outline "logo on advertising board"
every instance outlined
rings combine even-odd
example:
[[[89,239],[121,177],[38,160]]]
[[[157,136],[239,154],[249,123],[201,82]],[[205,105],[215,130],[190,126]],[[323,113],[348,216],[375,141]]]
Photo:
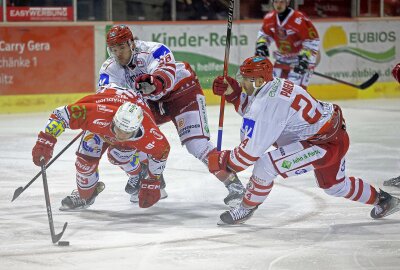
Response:
[[[396,41],[396,36],[394,31],[370,31],[348,32],[341,26],[332,26],[327,29],[323,38],[323,43],[322,45],[327,55],[331,57],[337,54],[345,53],[354,55],[375,63],[382,63],[389,62],[395,59],[396,53],[395,47]],[[376,44],[376,47],[380,49],[380,51],[373,49],[368,50],[363,48],[365,44]]]

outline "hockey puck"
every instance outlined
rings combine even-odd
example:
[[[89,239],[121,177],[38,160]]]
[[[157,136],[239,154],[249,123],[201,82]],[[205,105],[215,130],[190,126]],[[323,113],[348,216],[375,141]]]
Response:
[[[70,242],[69,244],[69,241],[59,241],[58,244],[58,246],[69,246]]]

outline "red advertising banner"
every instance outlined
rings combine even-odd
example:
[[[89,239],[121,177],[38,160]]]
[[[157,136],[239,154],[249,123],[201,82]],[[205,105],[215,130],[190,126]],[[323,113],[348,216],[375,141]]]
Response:
[[[51,93],[66,93],[91,92],[95,89],[94,68],[94,30],[93,26],[78,26],[32,27],[14,26],[0,27],[0,95],[13,95],[28,94]]]
[[[18,7],[8,6],[7,9],[7,21],[13,22],[18,21],[73,21],[73,10],[72,6],[70,7]]]

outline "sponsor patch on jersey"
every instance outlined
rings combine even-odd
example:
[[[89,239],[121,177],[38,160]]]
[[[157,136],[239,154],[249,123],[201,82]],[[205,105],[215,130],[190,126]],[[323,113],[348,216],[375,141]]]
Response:
[[[170,51],[165,45],[161,45],[163,46],[160,46],[157,50],[153,52],[153,57],[156,59],[160,59],[160,57],[165,55],[171,52]]]
[[[106,127],[110,125],[110,122],[106,121],[108,120],[102,119],[95,119],[93,122],[93,124],[100,126],[102,128]]]
[[[244,136],[248,138],[252,138],[254,128],[255,124],[255,121],[251,119],[245,118],[243,119],[243,123],[241,131],[244,135]]]
[[[150,130],[151,135],[152,133],[154,137],[158,140],[162,140],[164,138],[162,134],[159,133],[156,129],[152,128]]]
[[[82,146],[84,150],[90,153],[99,153],[101,150],[101,141],[99,136],[91,133],[84,137],[82,142]]]
[[[104,73],[102,73],[101,75],[100,73],[99,83],[98,81],[98,86],[101,86],[109,84],[109,75]]]
[[[112,114],[113,110],[108,108],[106,107],[108,106],[102,105],[97,105],[97,112],[106,113],[111,112]]]

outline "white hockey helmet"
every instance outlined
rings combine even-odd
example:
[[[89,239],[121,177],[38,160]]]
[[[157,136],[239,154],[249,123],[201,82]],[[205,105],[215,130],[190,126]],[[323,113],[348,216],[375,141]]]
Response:
[[[131,102],[127,102],[120,106],[113,118],[112,125],[113,132],[116,133],[115,128],[119,129],[118,130],[128,134],[133,134],[129,137],[133,137],[139,130],[142,124],[144,118],[143,111],[141,107]]]

